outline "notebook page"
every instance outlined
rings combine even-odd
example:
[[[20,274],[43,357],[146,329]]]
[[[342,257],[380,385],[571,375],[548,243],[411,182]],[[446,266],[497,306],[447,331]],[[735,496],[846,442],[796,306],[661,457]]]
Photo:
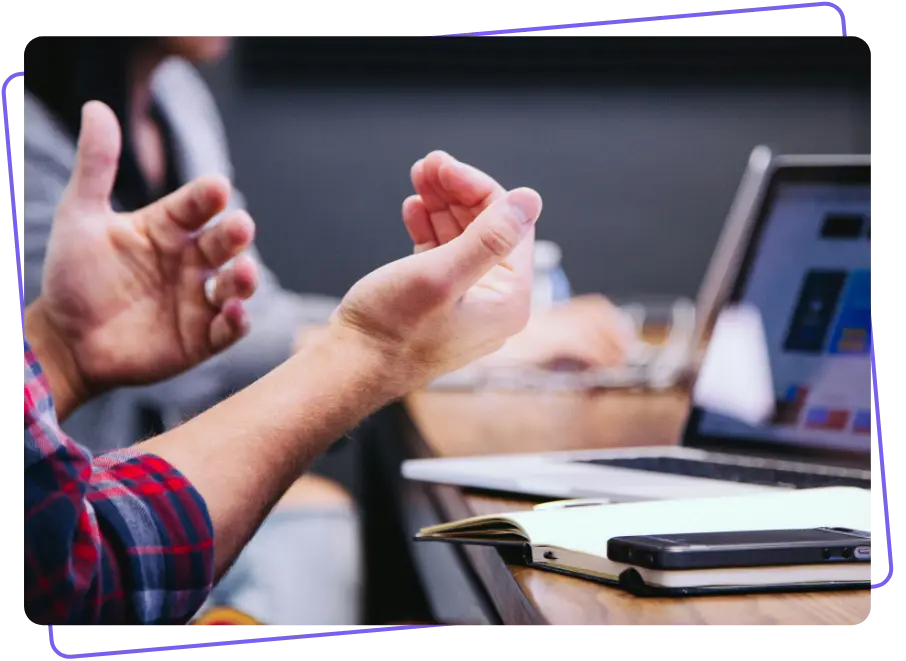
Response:
[[[605,557],[608,540],[613,537],[631,535],[666,534],[830,527],[844,527],[870,532],[871,522],[871,499],[869,490],[840,487],[743,496],[675,501],[656,501],[513,513],[505,516],[527,531],[534,546],[549,546]]]

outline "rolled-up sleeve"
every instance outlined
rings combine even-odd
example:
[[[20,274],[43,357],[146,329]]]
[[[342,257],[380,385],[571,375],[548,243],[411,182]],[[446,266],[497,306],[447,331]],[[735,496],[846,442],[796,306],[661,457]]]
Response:
[[[25,610],[31,621],[42,624],[175,624],[187,622],[201,606],[213,586],[213,527],[202,497],[178,470],[156,456],[129,450],[94,457],[60,430],[46,381],[27,343],[25,349]]]

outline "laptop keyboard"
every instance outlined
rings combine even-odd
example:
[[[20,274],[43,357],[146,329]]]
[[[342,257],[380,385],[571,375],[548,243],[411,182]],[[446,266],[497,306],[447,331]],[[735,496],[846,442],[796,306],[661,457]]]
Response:
[[[749,484],[771,486],[784,486],[799,489],[839,486],[846,486],[870,489],[870,479],[803,472],[790,470],[725,463],[703,461],[681,458],[661,456],[586,460],[582,462],[596,465],[719,480]]]

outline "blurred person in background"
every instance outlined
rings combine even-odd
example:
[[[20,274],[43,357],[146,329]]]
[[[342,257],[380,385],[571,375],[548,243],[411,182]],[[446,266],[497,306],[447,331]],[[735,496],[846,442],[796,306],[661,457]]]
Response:
[[[217,106],[195,65],[217,61],[226,54],[230,39],[207,37],[161,37],[157,38],[40,38],[30,42],[25,54],[25,305],[38,298],[49,233],[55,210],[74,166],[81,107],[89,100],[101,100],[114,111],[122,127],[123,143],[111,204],[117,211],[133,211],[149,204],[199,176],[217,174],[234,179],[229,152]],[[357,624],[362,574],[356,506],[342,486],[310,474],[298,480],[214,592],[208,604],[232,607],[268,624]],[[117,449],[182,422],[265,374],[303,344],[313,328],[325,323],[338,301],[319,295],[303,295],[285,290],[252,246],[245,253],[258,265],[258,292],[246,303],[252,331],[232,348],[182,375],[157,385],[113,390],[76,411],[64,427],[72,437],[90,439],[92,452]],[[545,364],[566,358],[594,368],[621,362],[628,344],[616,310],[604,297],[581,298],[539,315],[489,363]],[[426,180],[425,173],[439,173],[439,167],[425,167],[425,158],[411,172],[416,193],[403,206],[404,219],[416,245],[423,249],[444,242],[460,221],[458,211],[437,207],[433,192],[439,182]],[[474,203],[485,206],[505,193],[491,177],[484,177],[474,192]],[[245,208],[243,195],[234,189],[224,212]],[[418,236],[428,215],[435,221],[427,236]],[[320,539],[318,547],[301,543],[306,539]],[[317,553],[317,561],[307,559],[304,553]]]

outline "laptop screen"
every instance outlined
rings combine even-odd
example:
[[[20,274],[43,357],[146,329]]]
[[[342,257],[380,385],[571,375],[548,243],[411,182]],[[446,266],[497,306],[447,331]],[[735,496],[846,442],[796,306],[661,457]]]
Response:
[[[871,436],[870,307],[870,166],[844,168],[779,168],[773,175],[732,300],[757,307],[762,317],[776,398],[776,411],[770,422],[756,427],[710,412],[698,411],[697,435],[803,449],[869,453]]]

